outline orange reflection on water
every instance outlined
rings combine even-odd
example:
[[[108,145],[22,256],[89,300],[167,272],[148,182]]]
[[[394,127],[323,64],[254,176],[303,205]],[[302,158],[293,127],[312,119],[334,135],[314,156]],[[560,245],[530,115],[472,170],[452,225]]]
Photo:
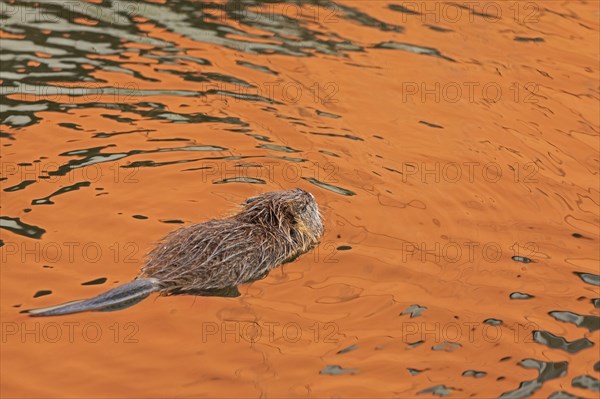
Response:
[[[456,3],[347,1],[290,8],[289,4],[219,7],[212,3],[140,3],[124,11],[97,4],[72,11],[24,2],[10,2],[1,36],[11,58],[3,68],[2,178],[1,285],[2,397],[222,397],[497,397],[515,390],[514,397],[547,397],[560,390],[586,399],[598,394],[584,385],[598,378],[599,218],[598,8],[596,3],[521,2],[483,3],[457,8]],[[314,193],[327,224],[320,247],[255,283],[240,287],[241,297],[153,297],[128,310],[32,320],[19,311],[95,295],[135,277],[147,251],[168,232],[180,226],[231,214],[247,198],[260,192],[299,187]],[[46,25],[35,25],[27,15],[46,16]],[[104,284],[81,285],[105,277]]]

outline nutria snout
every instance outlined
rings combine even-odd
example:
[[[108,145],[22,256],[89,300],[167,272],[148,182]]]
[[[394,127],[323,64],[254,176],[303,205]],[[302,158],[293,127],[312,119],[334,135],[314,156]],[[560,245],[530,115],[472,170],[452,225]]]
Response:
[[[264,277],[270,270],[299,256],[313,248],[323,234],[323,221],[313,194],[300,189],[270,192],[247,199],[239,213],[223,219],[215,219],[178,229],[167,235],[147,256],[147,260],[136,279],[93,298],[47,308],[26,311],[33,316],[50,316],[89,311],[108,311],[122,309],[141,301],[153,292],[158,292],[162,295],[196,293],[229,288]]]

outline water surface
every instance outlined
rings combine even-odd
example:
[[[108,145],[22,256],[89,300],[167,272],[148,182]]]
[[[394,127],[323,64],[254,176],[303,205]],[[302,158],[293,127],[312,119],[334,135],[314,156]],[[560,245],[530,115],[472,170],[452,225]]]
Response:
[[[308,2],[236,2],[6,1],[1,2],[1,233],[2,396],[26,398],[273,397],[595,397],[599,375],[599,114],[599,15],[597,2],[521,2],[483,3],[371,1]],[[163,235],[180,226],[231,214],[245,199],[261,192],[298,187],[312,191],[323,210],[327,230],[319,248],[252,284],[240,287],[240,296],[152,298],[123,312],[83,314],[51,319],[29,319],[19,311],[94,295],[135,277],[146,253]]]

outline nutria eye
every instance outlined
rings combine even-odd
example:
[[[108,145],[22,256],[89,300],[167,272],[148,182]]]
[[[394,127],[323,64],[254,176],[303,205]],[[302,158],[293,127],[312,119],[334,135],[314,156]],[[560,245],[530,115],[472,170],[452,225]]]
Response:
[[[250,197],[252,198],[248,198],[245,202],[246,204],[250,204],[252,202],[256,200],[256,197]]]

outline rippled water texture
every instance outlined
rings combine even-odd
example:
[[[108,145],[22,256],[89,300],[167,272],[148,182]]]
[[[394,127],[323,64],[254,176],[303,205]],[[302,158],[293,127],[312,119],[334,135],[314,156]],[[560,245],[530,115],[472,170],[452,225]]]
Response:
[[[1,234],[2,396],[23,398],[296,397],[413,397],[594,398],[599,394],[599,212],[599,7],[597,2],[423,2],[343,1],[332,3],[229,2],[5,1],[1,3]],[[47,319],[29,319],[20,311],[98,294],[135,276],[147,251],[164,235],[177,227],[231,214],[245,199],[260,192],[298,187],[312,191],[322,209],[327,229],[319,249],[228,295],[205,297],[182,296],[150,299],[122,312],[84,314]]]

